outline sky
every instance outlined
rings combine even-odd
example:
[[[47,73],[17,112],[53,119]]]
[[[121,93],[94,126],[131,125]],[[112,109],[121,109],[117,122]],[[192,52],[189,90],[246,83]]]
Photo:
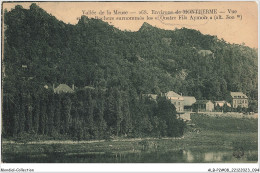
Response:
[[[254,48],[258,48],[258,11],[257,3],[252,1],[239,2],[234,1],[232,2],[36,2],[36,4],[52,15],[66,23],[75,24],[77,23],[79,17],[83,15],[83,9],[85,12],[96,11],[95,15],[90,13],[86,14],[89,18],[93,18],[97,16],[104,19],[104,17],[125,17],[138,17],[142,16],[146,20],[104,20],[108,23],[122,30],[126,30],[137,31],[145,21],[146,22],[161,29],[172,30],[183,27],[198,30],[204,34],[214,35],[230,43],[240,44],[245,43],[245,45]],[[185,20],[179,20],[179,14],[169,15],[164,15],[152,14],[152,10],[157,11],[175,11],[190,10],[193,9],[216,9],[218,14],[206,14],[202,15],[198,14],[193,14],[185,15],[189,18]],[[11,10],[13,8],[18,4],[23,6],[23,8],[29,8],[31,3],[26,2],[16,3],[3,3],[3,9]],[[197,17],[207,17],[207,19],[201,20],[190,20],[190,16]],[[121,14],[113,15],[114,10],[121,11],[127,11],[129,14]],[[147,14],[140,14],[144,9],[147,12],[149,17],[153,17],[153,20],[147,20]],[[168,17],[175,16],[176,20],[165,20],[165,17]],[[234,16],[235,19],[226,19],[227,15]],[[106,13],[108,9],[112,14],[108,16]],[[221,15],[222,19],[213,20],[220,15]],[[106,12],[104,14],[99,15],[100,11]],[[160,20],[156,20],[155,17],[160,17]],[[233,12],[234,13],[229,13],[229,9]],[[213,19],[208,18],[213,17]]]

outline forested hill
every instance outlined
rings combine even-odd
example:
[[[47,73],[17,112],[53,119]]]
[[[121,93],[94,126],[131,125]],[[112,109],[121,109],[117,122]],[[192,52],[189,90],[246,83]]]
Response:
[[[27,90],[42,89],[45,84],[50,86],[65,83],[71,86],[73,84],[79,88],[86,86],[109,88],[115,87],[123,91],[134,90],[137,94],[144,93],[158,93],[172,90],[178,93],[194,96],[198,99],[204,99],[219,100],[226,99],[230,91],[241,91],[245,93],[252,99],[257,99],[257,51],[246,46],[227,43],[223,40],[219,40],[216,36],[204,35],[198,31],[185,28],[170,31],[157,28],[146,23],[136,32],[122,31],[100,20],[90,19],[83,15],[76,25],[66,24],[43,10],[33,3],[29,9],[24,9],[19,5],[9,12],[5,11],[4,21],[5,27],[4,54],[4,92],[9,93],[20,92],[19,87],[24,85]],[[210,50],[212,54],[207,54]]]

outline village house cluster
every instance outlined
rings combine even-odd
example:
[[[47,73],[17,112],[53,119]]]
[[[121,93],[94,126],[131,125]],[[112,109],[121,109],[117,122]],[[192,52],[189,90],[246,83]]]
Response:
[[[226,106],[230,108],[236,108],[239,106],[242,108],[248,108],[248,98],[244,93],[240,92],[230,92],[230,97],[231,103],[228,102],[224,100],[220,101],[202,100],[198,100],[193,96],[186,96],[180,95],[174,92],[174,91],[170,91],[164,94],[171,102],[174,106],[175,106],[178,117],[183,119],[186,120],[190,120],[190,113],[193,112],[214,112],[217,107],[223,110],[223,107]],[[149,96],[153,99],[154,99],[158,98],[156,94],[147,94],[147,96]]]
[[[179,113],[192,112],[210,112],[214,111],[214,108],[218,106],[221,108],[222,107],[226,104],[226,106],[234,108],[236,108],[239,106],[242,108],[248,108],[248,98],[244,93],[240,92],[230,92],[230,95],[232,102],[230,103],[226,101],[220,101],[202,100],[198,100],[193,96],[186,96],[180,95],[174,92],[174,91],[170,91],[164,94],[171,102],[175,107],[177,112]],[[146,95],[149,96],[154,99],[156,99],[158,95],[154,94],[150,94]]]
[[[196,100],[196,98],[192,96],[182,96],[182,94],[180,95],[172,91],[170,91],[165,94],[165,95],[169,100],[170,98],[172,105],[173,103],[176,108],[176,110],[178,113],[187,112],[195,112],[193,111],[200,112],[210,112],[214,111],[214,108],[218,106],[221,108],[222,107],[225,105],[231,108],[236,108],[239,106],[242,108],[248,108],[248,98],[244,93],[240,92],[230,92],[231,102],[231,103],[228,102],[224,100],[220,101],[202,100]]]
[[[230,108],[236,108],[239,106],[242,108],[248,108],[248,98],[244,93],[240,92],[230,92],[230,97],[231,103],[228,102],[224,100],[220,101],[202,100],[198,100],[193,96],[183,96],[181,93],[180,95],[173,91],[168,91],[167,93],[161,94],[163,95],[168,99],[169,99],[176,109],[176,111],[179,117],[185,120],[189,120],[190,118],[190,113],[193,112],[214,112],[216,107],[223,108],[225,105]],[[56,87],[53,84],[52,88],[54,92],[58,94],[63,93],[73,93],[75,89],[75,86],[69,87],[69,86],[65,84],[61,84]],[[159,95],[153,94],[144,94],[144,95],[149,97],[152,99],[156,100],[158,96]],[[93,87],[87,86],[83,88],[95,89]],[[47,89],[51,87],[45,85],[44,87]]]

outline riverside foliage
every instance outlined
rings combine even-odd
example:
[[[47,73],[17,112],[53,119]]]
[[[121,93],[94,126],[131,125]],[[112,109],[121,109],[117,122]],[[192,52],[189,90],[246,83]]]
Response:
[[[9,137],[24,138],[34,140],[40,136],[51,137],[48,139],[67,139],[78,140],[101,139],[108,139],[112,136],[143,137],[149,136],[158,137],[168,136],[175,137],[183,135],[185,124],[182,120],[176,118],[176,114],[175,107],[164,97],[159,97],[156,101],[146,97],[140,98],[136,96],[130,96],[127,92],[112,88],[113,89],[107,91],[88,89],[80,90],[72,94],[54,94],[52,90],[41,93],[21,93],[14,97],[4,96],[3,117],[3,137]]]

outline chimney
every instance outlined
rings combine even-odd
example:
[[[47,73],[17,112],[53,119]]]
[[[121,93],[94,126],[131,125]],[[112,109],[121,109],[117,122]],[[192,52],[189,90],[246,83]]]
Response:
[[[72,84],[72,89],[74,92],[74,84]]]
[[[53,91],[55,88],[55,84],[53,84]]]

